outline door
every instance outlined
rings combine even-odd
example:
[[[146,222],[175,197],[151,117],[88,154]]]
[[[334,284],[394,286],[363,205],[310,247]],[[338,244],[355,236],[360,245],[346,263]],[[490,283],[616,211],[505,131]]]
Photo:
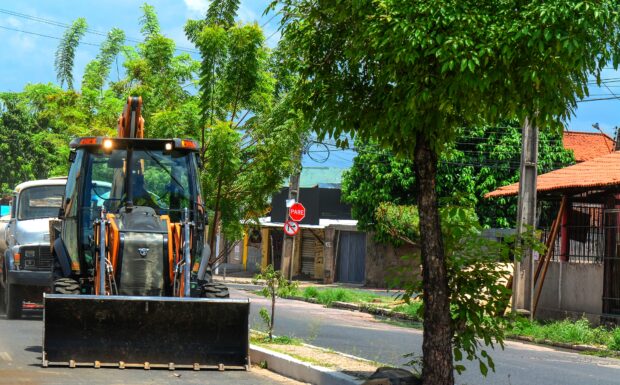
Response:
[[[314,278],[315,274],[315,268],[316,244],[317,242],[315,237],[311,230],[302,230],[301,255],[301,271],[302,275],[310,278]]]
[[[338,247],[336,259],[337,270],[336,280],[339,282],[360,284],[364,283],[365,277],[366,233],[347,231],[340,231],[338,242]]]

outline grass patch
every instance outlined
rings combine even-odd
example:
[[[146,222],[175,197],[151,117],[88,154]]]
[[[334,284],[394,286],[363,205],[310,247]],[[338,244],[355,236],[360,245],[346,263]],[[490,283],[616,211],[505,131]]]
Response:
[[[375,294],[365,291],[343,288],[324,288],[308,287],[303,290],[302,296],[307,299],[312,298],[316,299],[319,303],[329,306],[334,302],[363,303],[386,303],[393,302],[392,298]]]
[[[620,350],[620,327],[611,330],[601,327],[592,328],[586,318],[575,321],[571,320],[554,321],[545,324],[519,317],[509,325],[506,331],[506,335],[515,335],[532,337],[536,341],[541,341],[545,340],[562,343],[591,345],[606,348],[612,351],[616,351]]]
[[[301,339],[287,336],[280,336],[274,337],[272,341],[270,341],[267,335],[260,334],[256,333],[252,333],[250,336],[250,342],[254,344],[261,345],[269,344],[272,345],[288,345],[300,346],[304,343]]]
[[[421,320],[422,318],[421,310],[422,306],[422,301],[413,301],[413,300],[409,303],[404,303],[393,308],[392,310],[395,312],[403,313],[411,317]]]

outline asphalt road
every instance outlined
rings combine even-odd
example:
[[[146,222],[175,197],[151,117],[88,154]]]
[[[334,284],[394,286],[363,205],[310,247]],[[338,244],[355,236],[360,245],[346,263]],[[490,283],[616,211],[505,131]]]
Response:
[[[279,299],[276,309],[275,334],[295,336],[303,339],[309,343],[392,365],[402,365],[409,360],[402,356],[411,351],[421,356],[422,334],[420,330],[389,325],[379,321],[369,314],[326,308],[322,306],[298,301]],[[504,351],[499,348],[490,352],[496,364],[496,373],[490,372],[486,378],[479,373],[477,363],[466,365],[468,370],[457,376],[457,384],[556,385],[620,385],[620,360],[590,356],[530,344],[508,341]],[[269,305],[266,299],[249,293],[233,289],[231,293],[235,296],[246,296],[252,299],[251,327],[264,330],[264,326],[258,314],[261,307]]]
[[[171,384],[185,385],[194,384],[232,384],[237,385],[300,384],[269,372],[265,370],[254,368],[249,372],[241,371],[201,371],[179,370],[175,371],[130,369],[123,370],[115,369],[101,369],[79,368],[75,369],[54,367],[44,368],[40,367],[42,331],[42,318],[41,311],[26,311],[28,315],[21,320],[6,320],[4,315],[0,315],[0,385],[84,385],[138,385]]]

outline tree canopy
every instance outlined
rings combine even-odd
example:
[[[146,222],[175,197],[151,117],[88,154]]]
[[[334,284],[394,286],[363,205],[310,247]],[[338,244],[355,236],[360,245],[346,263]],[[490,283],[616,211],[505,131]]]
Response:
[[[472,202],[483,227],[514,227],[516,218],[516,198],[512,197],[493,200],[482,199],[485,194],[499,187],[518,181],[521,146],[521,134],[519,124],[515,121],[501,126],[485,126],[459,129],[454,143],[448,147],[439,160],[437,183],[438,197],[443,198],[451,198],[457,195]],[[352,167],[343,176],[343,199],[352,206],[352,213],[361,228],[369,230],[376,230],[377,219],[374,212],[381,202],[391,202],[398,205],[415,205],[417,200],[413,162],[408,158],[394,156],[391,151],[380,147],[375,143],[356,140],[355,145],[358,155],[354,158]],[[555,131],[542,131],[540,135],[538,173],[545,173],[574,163],[572,153],[563,147],[561,134]],[[378,232],[379,239],[390,239],[389,235]]]
[[[335,137],[348,133],[412,158],[416,179],[422,261],[425,316],[424,320],[423,367],[424,384],[454,384],[452,342],[454,330],[451,325],[449,276],[439,217],[436,186],[439,155],[454,141],[458,128],[498,122],[502,119],[517,119],[521,124],[527,119],[542,129],[559,129],[570,116],[579,98],[587,95],[588,76],[593,75],[599,80],[601,69],[610,63],[617,67],[619,46],[618,2],[613,0],[592,2],[577,0],[531,1],[453,0],[412,1],[402,0],[381,0],[316,2],[311,0],[280,0],[272,3],[281,5],[283,41],[287,49],[287,58],[294,61],[300,76],[295,88],[297,104],[309,118],[313,130]]]

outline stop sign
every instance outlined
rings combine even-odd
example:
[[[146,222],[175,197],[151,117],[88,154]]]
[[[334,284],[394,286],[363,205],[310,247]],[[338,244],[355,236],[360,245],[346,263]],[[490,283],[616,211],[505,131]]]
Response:
[[[292,205],[289,210],[289,215],[292,220],[296,222],[298,222],[302,220],[305,216],[305,208],[301,203],[297,202]]]

